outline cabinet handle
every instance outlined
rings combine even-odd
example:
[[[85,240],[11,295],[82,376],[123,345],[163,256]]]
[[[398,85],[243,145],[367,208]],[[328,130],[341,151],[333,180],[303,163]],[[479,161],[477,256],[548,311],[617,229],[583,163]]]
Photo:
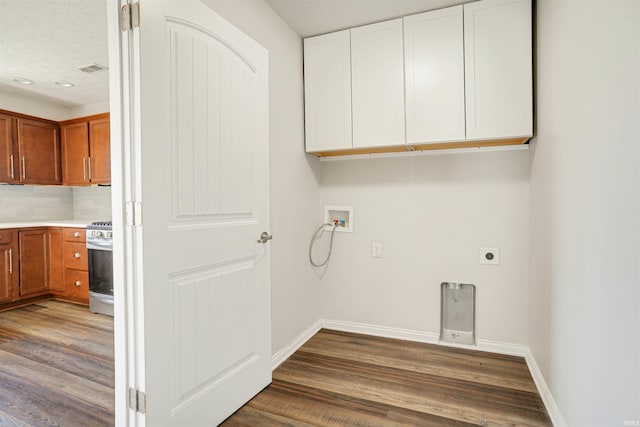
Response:
[[[90,157],[88,157],[88,170],[89,180],[93,179],[92,178],[92,174],[91,163],[92,158]]]
[[[83,180],[86,181],[87,181],[86,163],[86,157],[84,157],[82,158],[83,166]]]
[[[80,254],[76,252],[76,253],[73,254],[74,258],[78,259],[82,256]]]
[[[77,287],[81,286],[81,282],[80,280],[76,280],[74,283],[75,286]]]
[[[78,237],[80,237],[80,232],[77,232],[77,231],[73,233],[73,236],[77,238]]]
[[[15,178],[14,173],[14,156],[12,153],[10,156],[9,170],[10,168],[10,178],[13,179]]]
[[[26,157],[22,156],[22,179],[25,180],[26,180],[26,163],[25,158]]]
[[[11,274],[13,273],[12,252],[12,248],[9,248],[8,252],[9,256],[9,274]]]

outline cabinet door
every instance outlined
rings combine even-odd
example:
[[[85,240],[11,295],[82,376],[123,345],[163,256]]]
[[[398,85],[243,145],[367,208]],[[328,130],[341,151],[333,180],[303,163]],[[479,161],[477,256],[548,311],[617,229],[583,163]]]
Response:
[[[10,302],[13,298],[13,294],[18,274],[17,262],[18,260],[17,245],[13,244],[7,244],[5,245],[0,245],[0,302]]]
[[[58,126],[50,123],[24,119],[17,119],[19,152],[20,156],[20,164],[21,182],[29,184],[61,184],[61,163],[60,144],[58,136],[59,131]]]
[[[89,130],[87,122],[63,125],[60,129],[61,135],[62,169],[63,173],[63,184],[68,185],[78,185],[89,184],[88,164],[89,160]]]
[[[461,5],[450,8],[404,17],[404,42],[406,101],[406,121],[407,143],[426,143],[456,141],[463,141],[465,137],[463,10]]]
[[[89,174],[92,184],[109,184],[111,181],[110,140],[110,122],[109,118],[94,120],[89,122],[89,143],[90,147],[89,151],[90,155],[89,168]]]
[[[465,69],[466,99],[466,124],[467,139],[492,139],[532,135],[532,39],[531,6],[530,0],[484,0],[464,5]]]
[[[348,29],[340,32],[304,39],[304,72],[305,94],[305,130],[306,152],[326,150],[347,149],[352,148],[351,101],[350,33]]]
[[[7,183],[13,183],[18,181],[19,177],[17,165],[18,159],[18,155],[16,142],[15,125],[16,119],[8,115],[0,114],[0,182]]]
[[[34,294],[43,293],[47,291],[47,267],[46,260],[47,234],[46,230],[26,230],[19,232],[20,257],[20,296],[22,297]]]
[[[63,273],[63,264],[62,260],[63,246],[63,235],[61,229],[49,229],[46,234],[47,234],[46,261],[47,281],[46,285],[48,290],[56,292],[64,292]]]
[[[364,147],[403,145],[405,141],[404,110],[403,32],[402,27],[402,19],[398,19],[351,29],[352,101],[353,131],[353,148]]]

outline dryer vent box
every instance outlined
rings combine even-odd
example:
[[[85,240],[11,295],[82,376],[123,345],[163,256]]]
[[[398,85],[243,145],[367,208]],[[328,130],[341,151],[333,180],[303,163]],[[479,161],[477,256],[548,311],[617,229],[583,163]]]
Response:
[[[476,299],[475,292],[476,290],[475,285],[449,282],[443,282],[441,285],[441,325],[440,340],[445,342],[476,345],[475,330],[475,303]]]

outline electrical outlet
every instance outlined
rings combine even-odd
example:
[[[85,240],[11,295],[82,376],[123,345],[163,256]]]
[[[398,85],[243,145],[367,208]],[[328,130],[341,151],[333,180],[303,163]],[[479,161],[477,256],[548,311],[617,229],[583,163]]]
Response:
[[[371,256],[374,258],[381,258],[382,256],[382,243],[378,242],[373,242],[372,245],[371,250],[372,248]]]
[[[480,264],[484,264],[497,265],[499,264],[500,253],[499,252],[499,248],[480,248]]]

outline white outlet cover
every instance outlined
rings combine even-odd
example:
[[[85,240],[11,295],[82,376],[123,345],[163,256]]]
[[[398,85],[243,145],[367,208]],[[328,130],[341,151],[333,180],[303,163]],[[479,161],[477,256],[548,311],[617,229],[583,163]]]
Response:
[[[500,261],[500,253],[499,248],[486,248],[482,247],[484,248],[480,248],[480,264],[498,265]]]

